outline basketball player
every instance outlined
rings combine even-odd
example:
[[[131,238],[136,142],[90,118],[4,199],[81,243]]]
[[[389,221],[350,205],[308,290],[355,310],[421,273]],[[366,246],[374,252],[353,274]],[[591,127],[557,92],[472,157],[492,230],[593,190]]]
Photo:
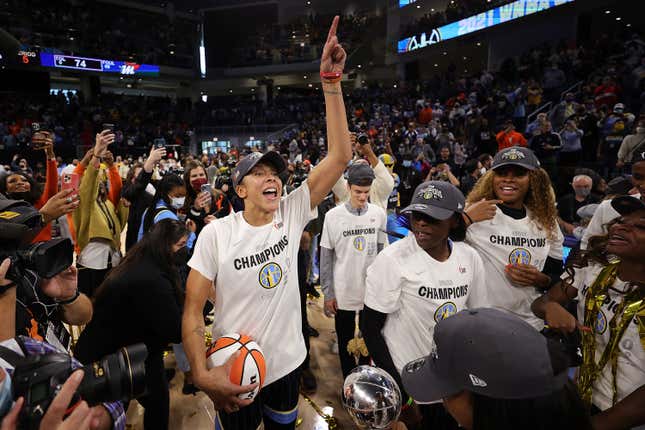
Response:
[[[382,368],[392,375],[402,388],[400,376],[403,367],[415,357],[431,354],[433,330],[436,323],[455,314],[461,310],[473,307],[483,307],[487,305],[483,263],[477,252],[468,245],[450,239],[463,240],[465,235],[462,214],[466,200],[458,188],[444,181],[429,181],[417,186],[410,205],[401,212],[409,214],[412,234],[384,249],[376,258],[367,271],[364,314],[361,323],[361,329],[371,356],[377,366]],[[457,425],[440,404],[422,406],[423,428],[457,429]],[[419,407],[404,394],[404,409],[414,409],[414,415],[418,415]]]
[[[347,174],[347,185],[350,197],[349,201],[330,210],[325,218],[321,241],[321,267],[320,272],[321,284],[325,298],[325,315],[335,317],[335,326],[338,343],[339,355],[343,377],[347,377],[357,363],[347,350],[347,344],[355,335],[355,315],[362,312],[365,293],[365,279],[367,267],[371,264],[382,249],[387,238],[384,231],[386,227],[386,215],[383,209],[368,202],[371,186],[375,176],[372,168],[367,165],[355,163],[349,167]],[[366,358],[358,364],[370,364]]]
[[[543,328],[543,321],[535,316],[531,310],[531,303],[554,283],[558,282],[563,271],[562,254],[563,236],[558,225],[554,194],[548,174],[541,168],[538,160],[531,150],[523,147],[510,147],[502,150],[495,155],[491,170],[481,177],[468,196],[468,203],[475,204],[483,199],[499,199],[492,219],[476,222],[468,227],[466,242],[478,251],[484,262],[487,291],[491,306],[515,314],[539,330]],[[466,219],[470,211],[470,205],[466,211]]]
[[[236,193],[244,202],[244,210],[212,222],[204,228],[198,239],[193,256],[188,264],[192,268],[188,280],[182,327],[183,341],[194,375],[195,384],[211,398],[217,411],[215,429],[255,430],[263,420],[265,429],[294,429],[297,416],[299,375],[297,370],[307,355],[302,334],[297,266],[297,258],[301,235],[306,225],[316,214],[315,208],[324,199],[343,172],[352,155],[340,80],[342,76],[346,55],[336,35],[339,17],[334,17],[322,55],[320,70],[326,107],[328,154],[310,174],[308,180],[282,200],[282,185],[278,175],[285,170],[284,160],[277,152],[253,153],[240,160],[231,177]],[[224,365],[207,370],[204,343],[204,327],[202,310],[213,284],[216,288],[215,319],[213,326],[213,339],[232,332],[248,335],[256,341],[264,351],[266,362],[266,379],[257,399],[240,399],[237,395],[250,392],[256,385],[238,386],[230,383],[229,374],[235,356]]]

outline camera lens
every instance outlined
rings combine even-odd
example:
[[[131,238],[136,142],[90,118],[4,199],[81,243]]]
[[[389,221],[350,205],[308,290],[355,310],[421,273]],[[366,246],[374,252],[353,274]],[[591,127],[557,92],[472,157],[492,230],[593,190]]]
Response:
[[[357,140],[359,144],[364,145],[368,143],[368,137],[367,135],[362,133],[358,135]]]
[[[18,256],[23,262],[25,267],[29,268],[37,272],[38,275],[43,278],[51,278],[71,266],[73,262],[73,246],[70,240],[66,238],[64,239],[53,239],[49,241],[36,243],[18,251]]]
[[[143,344],[137,344],[122,348],[118,351],[84,367],[85,376],[78,390],[80,396],[91,405],[105,402],[121,400],[126,401],[133,399],[143,394],[145,390],[145,360],[147,356],[147,347]]]

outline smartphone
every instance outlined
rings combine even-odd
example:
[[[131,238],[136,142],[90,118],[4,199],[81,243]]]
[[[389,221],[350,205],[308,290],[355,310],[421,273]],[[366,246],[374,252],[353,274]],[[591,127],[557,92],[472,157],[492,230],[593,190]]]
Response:
[[[206,183],[207,184],[202,184],[200,189],[201,193],[207,193],[211,194],[211,188],[210,184]]]
[[[38,150],[42,149],[46,146],[45,135],[46,131],[42,128],[40,123],[35,122],[31,124],[32,131],[32,135],[31,142],[33,150]]]
[[[108,130],[113,133],[114,133],[115,127],[115,125],[110,123],[103,123],[102,126],[103,130]]]
[[[165,139],[161,138],[156,138],[158,139],[154,139],[153,143],[155,148],[157,149],[164,148],[166,144]]]
[[[80,179],[80,175],[73,173],[69,174],[64,174],[62,177],[62,184],[61,189],[64,190],[72,189],[72,190],[77,191],[71,195],[72,199],[78,196],[78,191]]]

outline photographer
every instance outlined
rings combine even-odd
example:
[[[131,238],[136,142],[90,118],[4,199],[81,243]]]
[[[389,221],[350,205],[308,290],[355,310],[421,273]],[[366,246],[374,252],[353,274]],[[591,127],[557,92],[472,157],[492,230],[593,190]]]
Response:
[[[63,418],[71,399],[83,376],[82,372],[77,373],[64,384],[60,393],[56,396],[42,419],[40,426],[41,430],[60,429],[105,429],[112,428],[120,430],[125,428],[125,415],[121,404],[116,402],[90,408],[82,401],[64,422]],[[11,260],[7,257],[0,265],[0,346],[8,349],[21,356],[42,355],[61,351],[61,349],[38,340],[21,336],[15,339],[16,331],[16,316],[22,314],[22,307],[16,308],[17,300],[20,296],[17,292],[16,284],[6,276],[10,272]],[[74,299],[70,298],[70,290],[76,291],[75,280],[75,271],[70,268],[66,274],[47,280],[42,291],[60,298],[67,298],[68,304],[57,304],[62,307],[62,319],[79,318],[73,323],[80,324],[86,323],[91,317],[91,304],[85,295],[79,295]],[[2,430],[12,430],[16,428],[19,410],[24,406],[24,399],[20,398],[2,421]],[[0,382],[3,388],[9,387],[10,381],[9,375],[13,374],[13,368],[5,357],[6,351],[0,351]],[[0,395],[0,399],[5,404],[0,404],[0,417],[8,408],[11,400]],[[72,359],[74,368],[80,367],[80,363]],[[23,323],[18,319],[18,330],[22,330]],[[48,306],[57,306],[53,303]]]
[[[375,177],[370,190],[370,202],[386,210],[389,197],[394,187],[394,179],[381,160],[379,160],[372,148],[371,140],[367,135],[363,134],[357,136],[354,134],[350,134],[350,139],[357,159],[365,158],[368,161],[374,172]],[[332,189],[333,193],[337,196],[340,202],[345,202],[349,201],[349,189],[345,177],[341,176]]]

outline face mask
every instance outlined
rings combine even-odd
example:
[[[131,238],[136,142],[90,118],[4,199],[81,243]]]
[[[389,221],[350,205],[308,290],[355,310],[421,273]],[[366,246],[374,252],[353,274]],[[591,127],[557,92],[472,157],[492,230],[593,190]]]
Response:
[[[487,168],[483,167],[480,169],[480,174],[483,175],[486,173],[486,169]]]
[[[208,183],[207,179],[205,178],[196,178],[190,182],[191,186],[192,187],[194,191],[199,193],[201,190],[201,186],[204,184]]]
[[[174,209],[178,210],[182,208],[184,205],[185,201],[185,197],[174,197],[172,198],[171,199],[171,205]]]
[[[574,188],[574,191],[577,196],[582,197],[586,197],[590,194],[591,190],[592,189],[586,188]]]
[[[645,127],[637,127],[636,129],[637,133],[642,134],[640,133],[645,133]]]
[[[403,160],[402,165],[405,167],[410,167],[412,165],[412,161],[410,160]]]
[[[4,370],[5,377],[0,388],[0,417],[4,417],[8,413],[11,408],[13,404],[13,400],[11,379],[8,373]]]
[[[175,252],[173,254],[173,263],[177,266],[181,266],[186,264],[189,258],[188,248],[184,246]]]
[[[29,200],[30,196],[30,192],[14,192],[12,193],[8,193],[7,196],[12,199],[17,200],[23,200],[27,201],[31,203]]]

